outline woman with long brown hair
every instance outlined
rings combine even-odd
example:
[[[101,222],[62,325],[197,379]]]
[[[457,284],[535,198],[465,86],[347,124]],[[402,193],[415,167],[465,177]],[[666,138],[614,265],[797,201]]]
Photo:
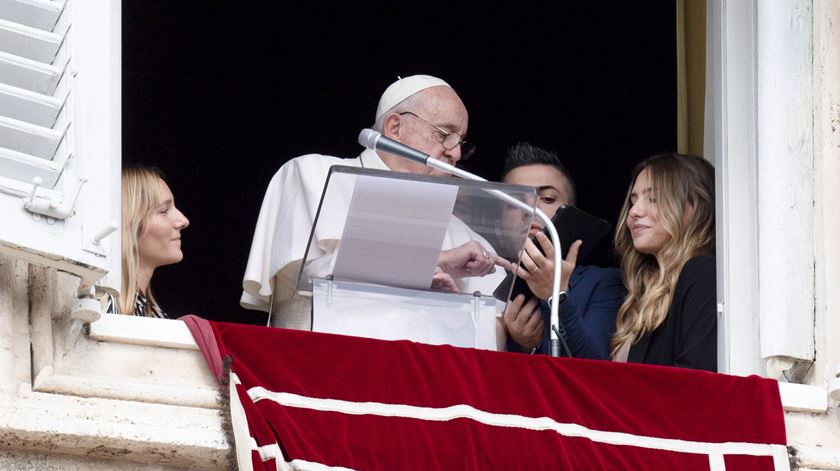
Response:
[[[617,329],[610,345],[613,360],[664,365],[717,371],[715,252],[714,168],[705,160],[698,157],[675,154],[664,154],[651,157],[640,163],[634,171],[629,191],[620,215],[615,237],[615,247],[621,258],[622,277],[629,292],[618,312]]]
[[[117,312],[139,316],[165,318],[166,314],[157,303],[152,293],[150,285],[155,268],[180,262],[184,256],[181,250],[181,231],[189,225],[189,220],[176,208],[172,192],[157,169],[140,166],[128,166],[122,170],[122,222],[121,226],[122,266],[121,295],[119,299]]]

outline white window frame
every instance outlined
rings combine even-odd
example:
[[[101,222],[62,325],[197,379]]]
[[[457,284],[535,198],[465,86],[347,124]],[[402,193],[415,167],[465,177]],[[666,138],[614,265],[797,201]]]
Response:
[[[759,173],[759,100],[769,101],[768,97],[759,97],[759,66],[758,0],[708,0],[707,5],[707,101],[705,146],[716,167],[716,185],[718,326],[718,368],[720,372],[738,375],[766,375],[761,338],[762,328],[779,336],[776,314],[761,316],[762,302],[769,299],[767,290],[783,297],[786,280],[797,278],[808,278],[808,274],[772,273],[759,276],[763,258],[774,256],[771,252],[779,249],[772,244],[759,245],[760,199],[760,185],[772,184],[771,176]],[[826,387],[779,382],[783,405],[787,411],[826,412],[828,404]],[[812,288],[801,294],[804,298],[800,312],[814,316],[813,307],[808,313],[807,304],[813,306],[814,294]],[[785,332],[785,335],[800,336],[803,343],[809,342],[807,331]],[[799,247],[803,257],[813,257],[813,247]],[[765,298],[761,297],[760,289],[765,289]],[[763,112],[769,108],[765,102]]]
[[[707,70],[711,71],[707,95],[706,138],[706,149],[711,150],[716,168],[716,230],[718,270],[717,276],[718,306],[718,371],[739,375],[760,374],[762,367],[760,360],[758,331],[758,253],[756,143],[756,127],[755,0],[730,1],[710,0],[708,12],[710,39],[707,43]]]

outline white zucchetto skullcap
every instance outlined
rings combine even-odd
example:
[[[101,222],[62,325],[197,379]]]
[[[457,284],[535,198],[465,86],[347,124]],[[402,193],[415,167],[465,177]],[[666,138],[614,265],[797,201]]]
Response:
[[[446,86],[452,88],[448,83],[438,78],[427,75],[415,75],[404,78],[398,77],[398,80],[391,84],[382,95],[378,104],[375,121],[378,119],[392,108],[407,98],[416,93],[429,88],[437,86]]]

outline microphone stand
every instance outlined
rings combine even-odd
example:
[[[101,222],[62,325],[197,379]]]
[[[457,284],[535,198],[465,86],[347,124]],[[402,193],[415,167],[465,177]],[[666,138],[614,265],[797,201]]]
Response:
[[[553,296],[559,293],[562,273],[562,265],[561,248],[558,234],[550,218],[538,208],[532,207],[501,191],[492,189],[486,189],[487,192],[508,203],[535,215],[543,221],[549,233],[552,243],[555,248],[555,261],[552,288]],[[382,150],[411,160],[420,161],[428,166],[468,180],[487,181],[486,179],[424,154],[425,158],[421,160],[416,157],[420,152],[405,146],[408,149],[412,150],[415,154],[411,156],[394,153],[392,149]],[[554,302],[550,303],[550,356],[555,357],[560,357],[559,316],[559,303]],[[368,129],[363,129],[359,137],[359,143],[367,148],[376,151],[382,134]]]

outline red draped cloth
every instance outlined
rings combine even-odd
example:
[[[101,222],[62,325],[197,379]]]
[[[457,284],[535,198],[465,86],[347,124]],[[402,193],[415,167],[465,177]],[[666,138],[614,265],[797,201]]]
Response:
[[[788,469],[784,420],[777,382],[759,377],[741,377],[675,368],[483,351],[402,341],[388,341],[206,321],[194,318],[187,320],[213,370],[222,380],[221,358],[230,357],[230,407],[240,468],[252,469],[573,469],[648,469],[717,470]]]

